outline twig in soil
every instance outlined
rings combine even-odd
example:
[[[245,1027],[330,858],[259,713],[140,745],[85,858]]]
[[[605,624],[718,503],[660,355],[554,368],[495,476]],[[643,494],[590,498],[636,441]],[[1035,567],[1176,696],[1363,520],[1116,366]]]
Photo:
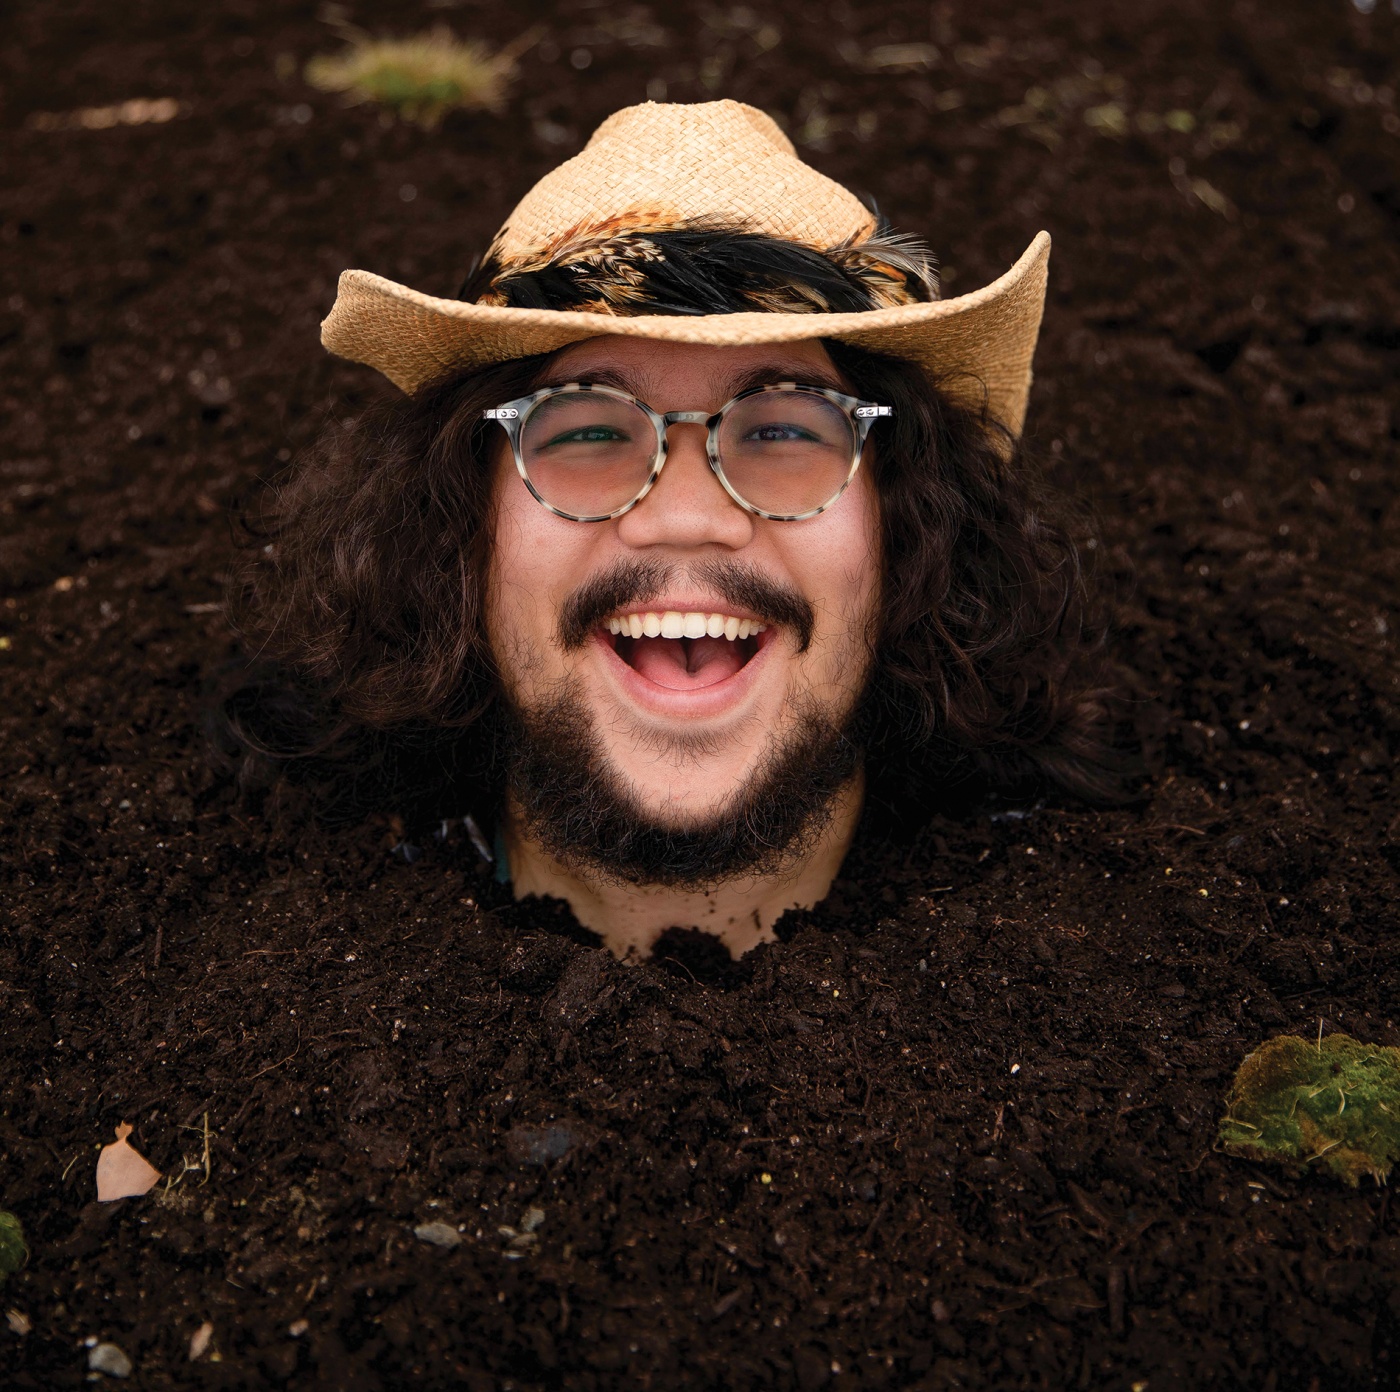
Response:
[[[268,1065],[253,1075],[249,1080],[249,1082],[253,1081],[293,1060],[299,1052],[300,1046],[300,1038],[298,1044],[292,1054],[276,1063]]]
[[[60,1183],[66,1181],[68,1175],[73,1167],[82,1156],[81,1150],[71,1159],[65,1167],[61,1175]]]
[[[1110,1260],[1119,1256],[1129,1247],[1135,1243],[1152,1227],[1167,1220],[1162,1217],[1152,1217],[1140,1224],[1118,1242],[1109,1252],[1107,1256]]]
[[[718,1319],[722,1317],[750,1292],[751,1288],[747,1283],[742,1283],[716,1301],[712,1308],[713,1318]]]
[[[691,979],[697,986],[701,986],[702,984],[686,964],[678,958],[666,958],[668,965],[672,964],[680,967]]]
[[[190,111],[189,105],[168,97],[151,99],[133,98],[110,106],[87,107],[65,112],[33,112],[25,119],[26,129],[48,132],[79,129],[104,130],[116,127],[165,123]]]
[[[1072,1181],[1068,1181],[1067,1189],[1075,1206],[1100,1239],[1106,1239],[1114,1225],[1105,1213],[1096,1205],[1085,1191]]]
[[[211,1152],[211,1134],[209,1122],[209,1115],[206,1109],[203,1115],[203,1125],[198,1128],[183,1123],[179,1129],[192,1130],[202,1135],[203,1145],[202,1155],[198,1160],[192,1161],[187,1157],[182,1157],[183,1163],[179,1175],[168,1178],[163,1195],[167,1195],[175,1185],[182,1181],[186,1173],[203,1171],[204,1177],[200,1182],[200,1188],[208,1183],[212,1175]]]
[[[859,1245],[860,1249],[869,1250],[870,1242],[877,1228],[888,1212],[891,1200],[887,1197],[882,1200],[864,1234]]]
[[[1125,1278],[1123,1268],[1118,1265],[1110,1265],[1108,1269],[1106,1287],[1110,1332],[1116,1337],[1121,1337],[1125,1331],[1125,1298],[1124,1294]]]

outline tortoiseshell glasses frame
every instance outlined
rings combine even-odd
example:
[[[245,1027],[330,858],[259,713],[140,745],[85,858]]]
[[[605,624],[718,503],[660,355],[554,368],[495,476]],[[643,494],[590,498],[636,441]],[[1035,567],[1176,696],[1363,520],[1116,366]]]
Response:
[[[739,394],[713,414],[695,411],[659,413],[636,397],[612,387],[583,381],[548,387],[483,412],[483,418],[499,422],[509,438],[519,476],[536,501],[553,514],[570,521],[596,523],[618,518],[643,501],[659,479],[668,455],[668,429],[675,424],[704,426],[709,467],[732,501],[750,513],[774,521],[803,521],[822,514],[840,498],[857,472],[871,427],[877,419],[893,416],[893,408],[860,399],[823,386],[786,382],[759,386]],[[645,479],[621,504],[602,512],[578,512],[551,501],[532,474],[527,457],[526,432],[532,420],[552,400],[585,392],[634,408],[647,418],[654,441],[621,441],[632,446],[637,474],[646,467]],[[782,439],[761,442],[790,447],[784,469],[785,484],[791,489],[793,446],[797,450],[817,448],[826,451],[828,469],[840,463],[828,482],[834,485],[820,502],[791,512],[765,508],[746,497],[726,473],[720,442],[726,423],[751,400],[772,393],[795,394],[810,401],[803,408],[810,413],[818,400],[838,409],[849,431],[849,456],[844,456],[844,440]],[[759,421],[757,429],[802,430],[777,419],[769,425]],[[587,431],[613,428],[599,424],[572,431],[574,438]],[[601,439],[583,443],[595,446],[614,443]],[[816,411],[828,421],[835,413]],[[574,446],[581,442],[572,437],[566,442]]]

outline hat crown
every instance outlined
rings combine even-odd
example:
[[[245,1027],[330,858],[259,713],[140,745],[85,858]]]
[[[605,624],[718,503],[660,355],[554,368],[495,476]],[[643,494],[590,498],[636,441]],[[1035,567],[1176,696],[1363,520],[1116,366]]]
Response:
[[[853,193],[798,159],[794,147],[771,117],[758,109],[733,100],[691,104],[644,103],[617,111],[600,125],[581,152],[546,174],[522,199],[496,237],[492,252],[502,263],[541,255],[554,243],[590,232],[659,230],[703,223],[737,228],[819,248],[830,248],[860,242],[875,230],[875,218]]]

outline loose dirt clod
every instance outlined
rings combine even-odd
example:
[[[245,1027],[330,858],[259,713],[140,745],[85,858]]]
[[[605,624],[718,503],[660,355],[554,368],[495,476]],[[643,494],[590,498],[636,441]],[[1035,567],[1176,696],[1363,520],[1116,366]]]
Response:
[[[460,1245],[463,1239],[457,1229],[441,1220],[418,1225],[413,1229],[414,1235],[422,1241],[438,1247],[450,1250]]]
[[[99,1202],[109,1202],[128,1197],[138,1197],[148,1193],[160,1178],[160,1173],[126,1141],[133,1128],[123,1121],[116,1129],[117,1140],[101,1149],[97,1166],[97,1196]]]
[[[1317,1161],[1354,1188],[1365,1174],[1383,1183],[1400,1153],[1400,1049],[1366,1045],[1349,1036],[1338,1034],[1314,1042],[1290,1035],[1270,1039],[1245,1058],[1236,1075],[1219,1133],[1221,1148],[1247,1159],[1278,1161],[1297,1169]]]
[[[90,1372],[100,1373],[123,1380],[130,1376],[133,1370],[132,1359],[118,1346],[108,1341],[96,1345],[89,1351],[87,1365]]]

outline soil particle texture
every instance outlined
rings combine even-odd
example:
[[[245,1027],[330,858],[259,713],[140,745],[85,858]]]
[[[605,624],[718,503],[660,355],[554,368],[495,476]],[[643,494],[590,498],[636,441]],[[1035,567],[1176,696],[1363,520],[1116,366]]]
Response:
[[[305,85],[303,64],[343,41],[311,4],[30,4],[11,5],[0,52],[5,158],[0,195],[0,863],[1,1205],[23,1221],[30,1260],[5,1286],[0,1382],[17,1389],[77,1388],[115,1346],[141,1388],[793,1389],[1246,1388],[1282,1392],[1395,1387],[1400,1376],[1400,1228],[1387,1189],[1277,1171],[1217,1153],[1213,1142],[1233,1069],[1267,1036],[1336,1031],[1397,1046],[1400,506],[1395,493],[1400,332],[1400,14],[1352,3],[937,4],[542,5],[336,9],[342,20],[404,34],[438,23],[498,44],[540,26],[500,114],[453,113],[432,133]],[[952,295],[1000,275],[1042,226],[1056,238],[1028,437],[1041,466],[1095,518],[1097,579],[1110,595],[1145,776],[1140,800],[1106,812],[1059,804],[938,818],[899,846],[862,840],[828,901],[734,966],[680,936],[651,964],[620,966],[539,904],[506,904],[459,820],[428,835],[381,818],[332,828],[280,796],[251,807],[203,753],[206,692],[237,648],[220,608],[236,551],[229,511],[315,438],[387,389],[368,371],[323,356],[316,329],[349,265],[451,295],[514,201],[618,105],[735,96],[776,113],[804,156],[937,248]],[[96,1153],[122,1121],[163,1179],[147,1197],[95,1204]],[[138,124],[65,119],[136,99],[166,102]]]

